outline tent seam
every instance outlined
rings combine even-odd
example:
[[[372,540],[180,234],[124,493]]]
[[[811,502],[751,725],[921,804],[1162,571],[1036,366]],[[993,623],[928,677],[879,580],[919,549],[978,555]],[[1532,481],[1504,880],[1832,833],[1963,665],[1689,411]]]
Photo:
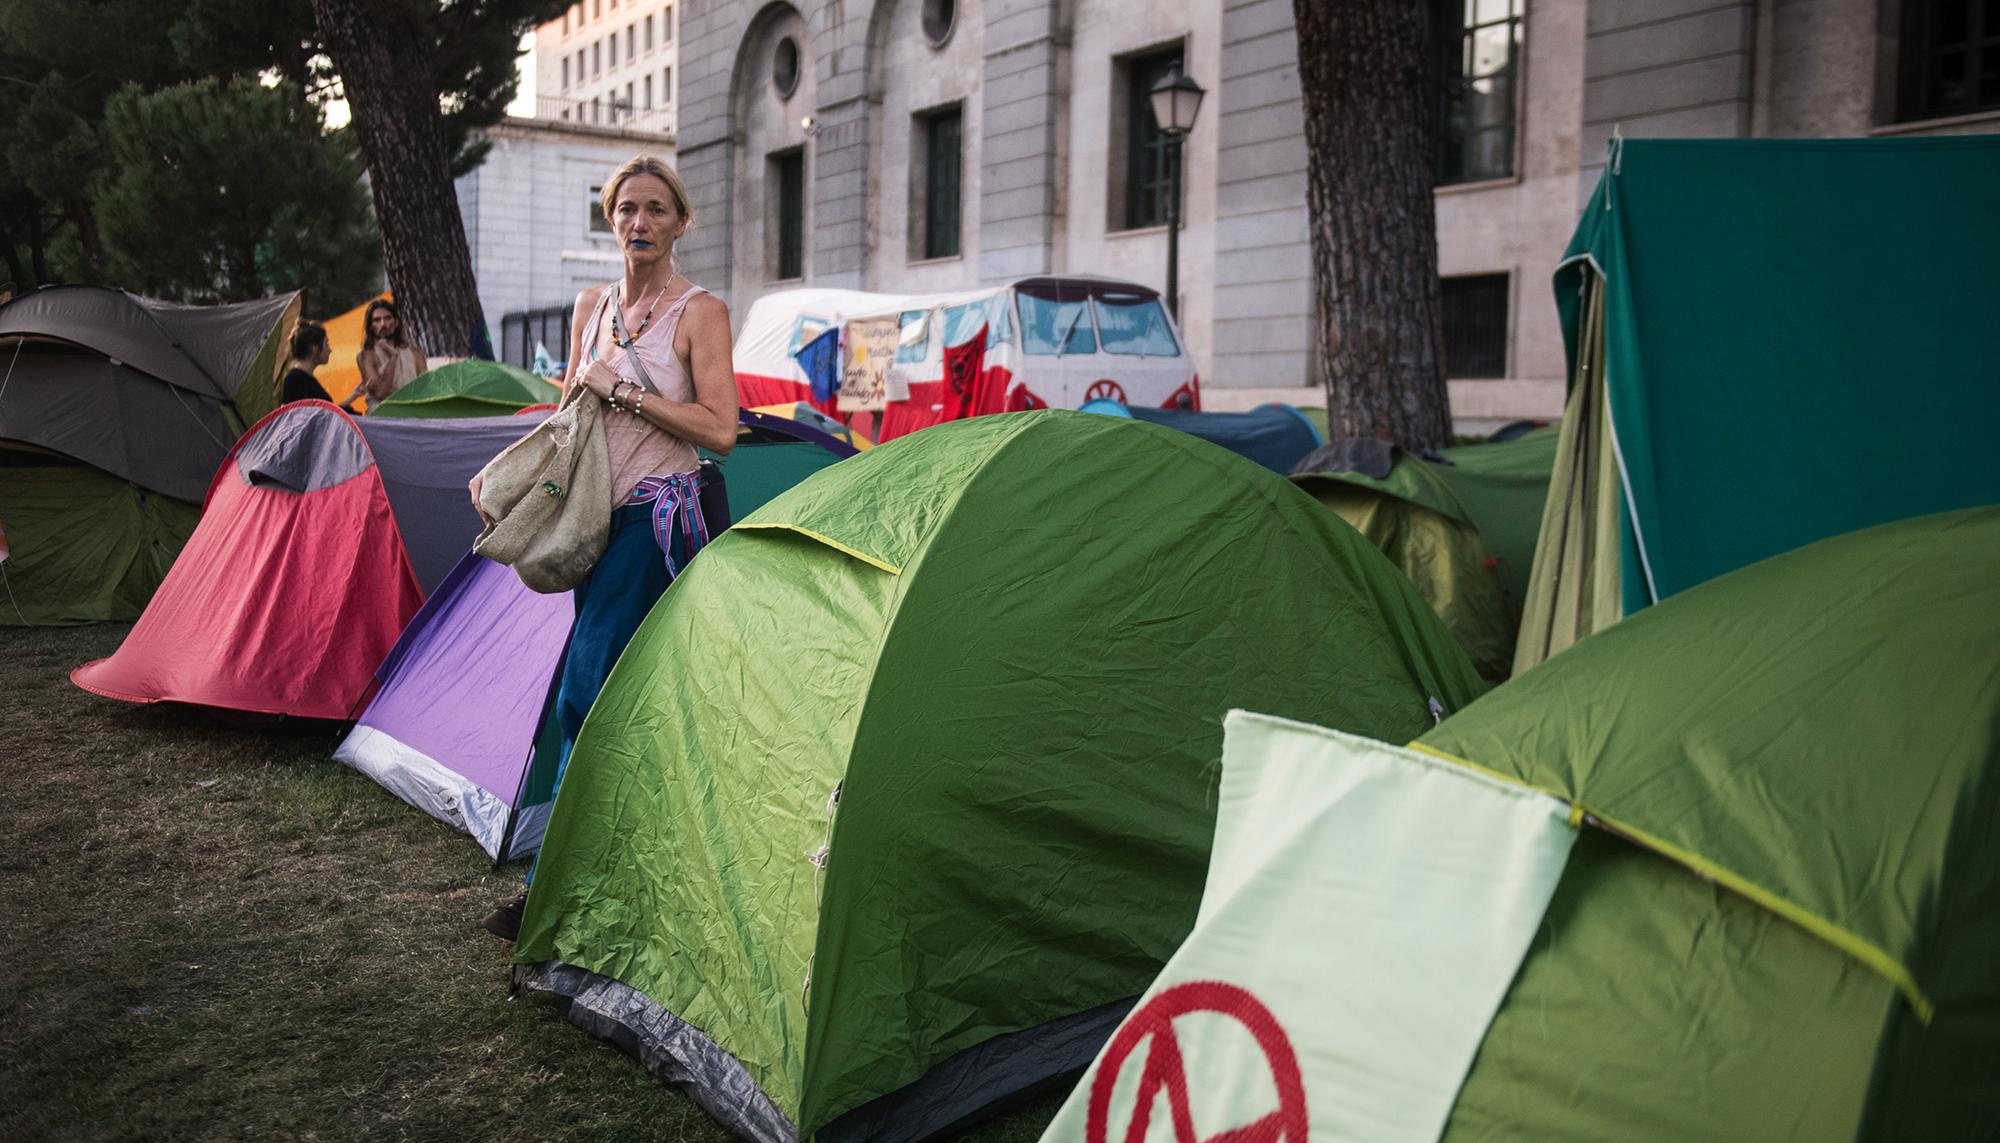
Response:
[[[1935,1015],[1935,1006],[1915,980],[1909,969],[1888,951],[1851,930],[1764,887],[1726,867],[1621,820],[1597,813],[1570,795],[1539,786],[1414,740],[1410,747],[1436,757],[1558,798],[1572,805],[1572,821],[1580,820],[1671,860],[1704,879],[1719,884],[1810,933],[1882,975],[1906,997],[1922,1023],[1928,1026]]]

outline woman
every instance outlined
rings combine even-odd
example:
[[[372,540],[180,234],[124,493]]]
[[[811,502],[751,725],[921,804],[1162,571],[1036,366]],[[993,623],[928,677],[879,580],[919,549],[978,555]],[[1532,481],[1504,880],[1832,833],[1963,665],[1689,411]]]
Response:
[[[332,401],[330,396],[316,377],[316,369],[327,364],[330,359],[330,342],[323,326],[309,320],[300,320],[290,340],[290,356],[280,395],[280,404],[303,400]]]
[[[369,304],[364,315],[365,332],[363,348],[355,359],[362,379],[358,394],[367,396],[368,412],[372,413],[378,404],[424,371],[427,360],[422,348],[407,334],[394,303],[385,299],[377,299]]]
[[[680,178],[660,159],[642,155],[620,166],[604,184],[601,204],[623,253],[624,272],[620,282],[581,291],[575,302],[566,388],[579,385],[607,405],[605,422],[614,509],[608,547],[589,576],[573,591],[577,618],[563,664],[557,703],[563,738],[556,780],[558,792],[578,730],[616,660],[653,604],[708,537],[699,509],[699,447],[726,455],[735,441],[739,415],[727,305],[676,272],[673,247],[693,223],[693,211]],[[485,927],[510,940],[518,932],[526,890],[488,916]],[[470,486],[476,508],[480,481]]]

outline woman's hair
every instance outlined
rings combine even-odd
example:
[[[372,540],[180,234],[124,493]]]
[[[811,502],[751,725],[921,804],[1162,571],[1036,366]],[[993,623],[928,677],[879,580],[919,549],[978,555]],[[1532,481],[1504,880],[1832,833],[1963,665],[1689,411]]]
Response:
[[[300,320],[290,340],[291,357],[295,359],[304,359],[310,357],[321,346],[327,343],[328,336],[323,326],[310,320]]]
[[[377,310],[386,311],[397,320],[397,328],[395,334],[387,340],[399,347],[408,348],[410,344],[407,325],[401,317],[400,312],[392,301],[379,298],[370,302],[364,314],[364,333],[363,352],[371,350],[379,339],[373,330],[372,319]]]
[[[625,181],[636,175],[650,175],[661,179],[668,187],[676,207],[689,228],[694,222],[694,211],[683,183],[671,166],[655,156],[642,154],[634,157],[617,168],[603,185],[601,197],[601,210],[607,222],[611,221],[619,189]]]

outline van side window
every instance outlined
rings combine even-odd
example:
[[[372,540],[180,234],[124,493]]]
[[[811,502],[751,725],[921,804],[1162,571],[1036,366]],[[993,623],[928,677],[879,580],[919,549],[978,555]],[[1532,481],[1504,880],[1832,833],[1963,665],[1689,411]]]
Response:
[[[1092,353],[1097,346],[1087,298],[1080,297],[1073,300],[1053,300],[1022,292],[1019,296],[1023,349],[1026,354],[1044,356]]]
[[[928,347],[930,311],[926,310],[902,311],[900,318],[898,345],[895,361],[899,364],[920,362],[925,359]]]
[[[1093,307],[1103,351],[1108,354],[1169,357],[1178,356],[1180,351],[1161,303],[1158,297],[1126,294],[1104,293],[1093,298]]]
[[[829,323],[828,319],[812,315],[802,314],[796,320],[788,352],[795,353],[820,335],[827,327]]]

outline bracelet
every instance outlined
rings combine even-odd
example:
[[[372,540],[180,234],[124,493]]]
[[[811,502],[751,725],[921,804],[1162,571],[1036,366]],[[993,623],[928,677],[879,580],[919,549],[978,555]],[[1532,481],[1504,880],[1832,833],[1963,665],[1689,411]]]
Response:
[[[635,383],[621,377],[613,386],[606,398],[606,402],[616,411],[625,412],[633,411],[620,401],[620,392],[624,387]]]

